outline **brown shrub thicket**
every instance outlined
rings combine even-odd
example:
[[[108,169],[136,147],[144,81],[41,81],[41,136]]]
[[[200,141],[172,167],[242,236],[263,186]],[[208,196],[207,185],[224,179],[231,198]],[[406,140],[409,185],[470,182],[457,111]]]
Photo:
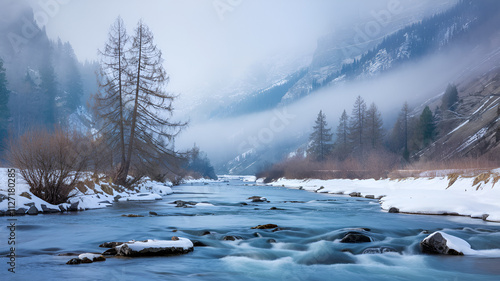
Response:
[[[11,140],[8,158],[11,164],[19,169],[21,174],[30,187],[30,191],[38,197],[52,204],[58,204],[67,202],[71,192],[88,166],[89,162],[89,149],[87,140],[83,137],[77,134],[70,134],[60,129],[56,129],[50,132],[42,129],[28,131],[17,140]]]
[[[347,179],[386,178],[390,172],[400,163],[400,158],[392,153],[381,151],[373,151],[368,153],[361,158],[349,157],[342,161],[335,159],[330,159],[319,162],[306,158],[296,157],[288,159],[283,162],[274,165],[264,171],[257,173],[257,178],[265,178],[266,183],[283,177],[287,178],[302,179],[312,178],[317,179],[334,179],[338,178]]]

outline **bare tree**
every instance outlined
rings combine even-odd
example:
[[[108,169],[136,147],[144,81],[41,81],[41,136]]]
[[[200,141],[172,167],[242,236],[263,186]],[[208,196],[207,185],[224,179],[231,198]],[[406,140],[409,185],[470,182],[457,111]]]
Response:
[[[104,136],[108,143],[111,149],[119,151],[121,168],[126,161],[125,126],[127,114],[125,106],[130,101],[126,99],[128,62],[126,58],[127,49],[126,48],[129,39],[122,19],[118,17],[110,29],[107,42],[103,51],[99,51],[101,58],[101,65],[98,77],[100,90],[94,97],[94,110],[99,119],[100,130],[99,135]],[[123,177],[124,170],[120,169],[115,176],[118,177]]]
[[[100,77],[100,92],[95,97],[95,110],[102,121],[100,135],[107,138],[111,148],[117,148],[120,153],[120,159],[117,171],[113,179],[119,184],[126,185],[128,175],[133,167],[140,177],[150,167],[161,165],[168,169],[174,166],[173,161],[178,155],[170,145],[185,123],[171,121],[173,109],[172,103],[176,96],[167,93],[164,88],[170,79],[163,67],[162,53],[153,42],[153,34],[144,23],[140,21],[132,38],[128,38],[122,21],[119,17],[111,29],[108,42],[102,54]]]

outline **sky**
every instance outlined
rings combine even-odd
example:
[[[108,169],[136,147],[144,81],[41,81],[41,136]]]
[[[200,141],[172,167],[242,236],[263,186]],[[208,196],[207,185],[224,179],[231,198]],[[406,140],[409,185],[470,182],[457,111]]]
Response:
[[[165,67],[170,76],[170,87],[172,91],[196,97],[213,94],[227,89],[232,84],[245,79],[251,71],[266,71],[270,65],[280,68],[274,71],[280,74],[298,66],[306,66],[315,50],[318,38],[332,31],[337,27],[351,24],[360,18],[368,16],[395,3],[403,7],[416,4],[408,0],[312,0],[141,0],[27,0],[33,7],[39,24],[45,27],[50,38],[60,38],[71,43],[80,61],[97,59],[97,49],[102,48],[106,42],[109,27],[119,15],[123,18],[131,35],[139,19],[143,19],[153,32],[158,46],[163,52]],[[433,3],[436,1],[424,0],[421,3]]]
[[[170,77],[169,91],[180,94],[181,111],[189,112],[188,104],[203,103],[210,105],[210,99],[238,94],[243,89],[258,88],[268,82],[269,77],[276,79],[309,64],[316,48],[318,39],[339,29],[352,26],[361,20],[376,20],[377,14],[395,5],[401,8],[400,16],[420,19],[411,13],[418,7],[425,9],[434,9],[440,5],[455,2],[455,0],[282,0],[76,0],[27,0],[33,7],[40,25],[45,27],[50,38],[70,42],[80,61],[97,59],[97,50],[103,47],[107,40],[109,28],[120,15],[124,20],[130,35],[141,18],[154,33],[157,46],[163,51],[164,65]],[[212,157],[225,153],[229,154],[242,153],[250,138],[257,136],[273,125],[269,123],[282,115],[273,111],[232,120],[225,120],[191,123],[189,128],[180,137],[180,142],[190,145],[195,142]],[[349,109],[357,94],[361,90],[376,88],[385,91],[387,83],[403,79],[398,76],[392,80],[370,86],[354,85],[338,95],[343,101],[329,100],[333,106],[324,110],[336,121],[342,109]],[[307,130],[314,117],[325,104],[320,95],[303,100],[302,104],[308,106],[307,118],[296,118],[295,123],[300,123],[294,130]],[[389,93],[397,93],[406,85],[398,82]],[[274,138],[290,136],[274,130]],[[389,110],[399,107],[402,102],[398,99],[392,106]],[[303,110],[300,105],[291,105],[293,110]],[[429,73],[426,67],[418,73]],[[248,77],[258,77],[254,81]]]

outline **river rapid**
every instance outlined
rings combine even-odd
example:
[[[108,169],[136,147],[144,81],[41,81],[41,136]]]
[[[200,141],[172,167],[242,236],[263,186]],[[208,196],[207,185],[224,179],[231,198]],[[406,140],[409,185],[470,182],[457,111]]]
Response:
[[[2,280],[288,280],[498,280],[500,273],[500,255],[494,253],[478,256],[443,256],[422,254],[418,243],[430,233],[439,230],[466,240],[475,250],[500,249],[500,225],[466,217],[393,214],[382,211],[377,200],[316,193],[282,187],[261,186],[235,178],[226,182],[196,183],[173,187],[174,193],[154,202],[118,202],[105,209],[59,214],[16,217],[16,274],[7,271],[8,230],[4,226],[1,231]],[[60,254],[71,253],[102,252],[107,249],[97,247],[103,242],[154,239],[170,240],[173,235],[198,241],[207,245],[182,256],[137,258],[110,257],[104,262],[75,265],[65,265],[71,257]],[[373,242],[352,244],[339,242],[350,231],[362,232],[372,238]],[[179,208],[170,203],[177,200],[211,203],[188,208]],[[388,247],[396,251],[378,254],[363,254],[366,248]],[[251,228],[262,224],[277,224],[280,231]],[[265,196],[270,202],[254,203],[247,199],[252,196]],[[8,217],[0,217],[3,226],[8,225]],[[224,236],[234,236],[237,240],[225,241]],[[123,217],[124,214],[136,214],[144,217]]]

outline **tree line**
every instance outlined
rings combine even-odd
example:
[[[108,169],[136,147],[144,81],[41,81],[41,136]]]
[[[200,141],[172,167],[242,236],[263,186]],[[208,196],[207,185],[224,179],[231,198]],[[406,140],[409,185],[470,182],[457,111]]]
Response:
[[[419,160],[418,152],[432,144],[440,136],[450,131],[457,117],[457,109],[460,104],[457,87],[450,83],[442,96],[440,105],[431,110],[429,106],[425,106],[422,111],[412,110],[406,102],[402,106],[394,125],[389,129],[385,126],[377,106],[374,102],[368,106],[362,97],[358,96],[354,102],[350,115],[344,109],[338,120],[338,124],[334,131],[328,124],[327,117],[321,109],[313,125],[306,150],[299,150],[294,156],[272,166],[258,173],[258,177],[265,177],[269,181],[280,177],[299,178],[375,178],[386,177],[391,170],[403,168],[407,165]]]
[[[413,115],[408,104],[404,103],[392,129],[386,130],[379,110],[374,102],[369,107],[361,96],[357,96],[350,115],[344,109],[339,120],[334,134],[326,121],[326,116],[321,110],[318,114],[309,139],[307,154],[310,159],[320,162],[329,159],[333,159],[342,161],[350,157],[361,159],[372,152],[384,150],[399,155],[406,161],[410,161],[411,154],[428,146],[436,139],[440,131],[449,130],[448,122],[453,121],[458,102],[458,91],[456,86],[449,84],[442,98],[441,105],[432,112],[428,105],[418,114]]]

